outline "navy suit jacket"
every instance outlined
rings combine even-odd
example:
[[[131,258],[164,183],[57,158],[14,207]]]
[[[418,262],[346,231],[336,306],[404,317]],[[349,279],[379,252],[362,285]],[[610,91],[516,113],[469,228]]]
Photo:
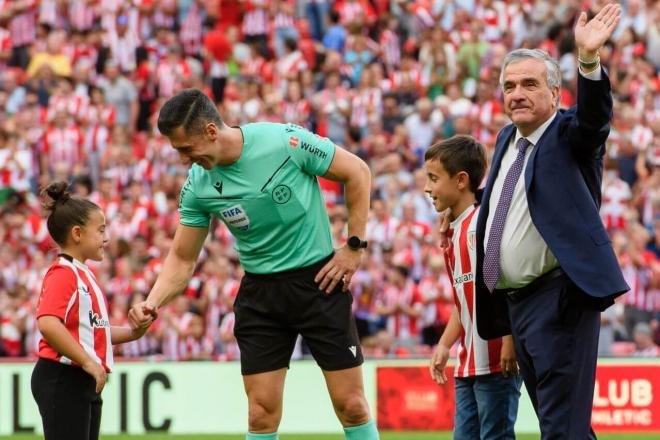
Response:
[[[603,68],[601,81],[588,80],[579,74],[578,84],[577,105],[567,110],[560,110],[533,149],[524,172],[524,180],[528,206],[533,223],[567,275],[579,289],[606,307],[616,297],[629,289],[624,279],[610,241],[599,214],[605,145],[610,129],[609,122],[612,115],[612,99],[609,79]],[[489,339],[511,334],[506,301],[503,295],[493,295],[487,289],[483,280],[484,240],[491,192],[504,154],[516,132],[515,125],[507,125],[498,135],[490,172],[485,186],[477,224],[476,310],[478,331],[482,338]]]

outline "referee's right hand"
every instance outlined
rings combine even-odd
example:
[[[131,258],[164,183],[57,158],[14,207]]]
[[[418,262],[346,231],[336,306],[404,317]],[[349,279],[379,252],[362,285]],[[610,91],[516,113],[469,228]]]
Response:
[[[107,373],[103,367],[103,366],[97,363],[90,358],[82,365],[83,370],[93,377],[96,383],[96,387],[95,389],[97,394],[100,394],[104,387],[107,381]]]

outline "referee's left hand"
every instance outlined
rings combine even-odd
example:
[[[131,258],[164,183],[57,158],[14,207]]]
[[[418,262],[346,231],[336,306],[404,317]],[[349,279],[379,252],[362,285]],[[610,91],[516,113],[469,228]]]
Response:
[[[353,250],[345,246],[336,252],[332,259],[318,272],[315,278],[315,282],[320,284],[319,289],[329,294],[333,291],[339,282],[343,280],[343,291],[345,292],[349,290],[351,278],[360,266],[364,253],[363,249],[357,250]]]

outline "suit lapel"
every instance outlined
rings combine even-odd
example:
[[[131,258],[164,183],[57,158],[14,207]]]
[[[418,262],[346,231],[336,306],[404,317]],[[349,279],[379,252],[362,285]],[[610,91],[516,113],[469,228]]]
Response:
[[[554,119],[546,129],[533,149],[525,169],[525,189],[527,194],[528,192],[533,178],[535,167],[535,160],[538,152],[543,146],[549,132],[555,129],[555,125],[558,124],[558,121],[561,115],[561,111],[557,113]]]

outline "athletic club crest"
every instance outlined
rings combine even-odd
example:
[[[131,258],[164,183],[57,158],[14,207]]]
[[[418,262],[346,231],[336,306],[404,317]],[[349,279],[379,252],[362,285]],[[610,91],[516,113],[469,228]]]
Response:
[[[473,231],[471,231],[467,233],[467,243],[470,250],[475,250],[476,248],[476,233]]]

